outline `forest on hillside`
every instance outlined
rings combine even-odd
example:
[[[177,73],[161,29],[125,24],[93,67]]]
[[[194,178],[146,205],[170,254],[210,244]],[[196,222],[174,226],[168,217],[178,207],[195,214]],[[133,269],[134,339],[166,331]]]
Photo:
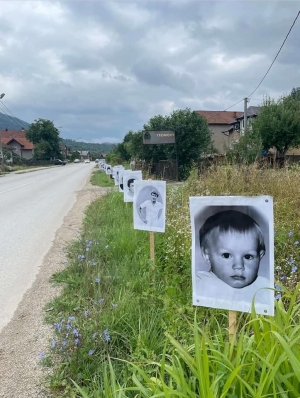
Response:
[[[84,151],[88,151],[92,153],[106,153],[104,154],[110,153],[115,146],[115,144],[107,143],[101,143],[103,144],[95,143],[91,143],[81,142],[70,139],[63,139],[62,137],[62,144],[67,146],[71,151],[77,151],[75,150]]]

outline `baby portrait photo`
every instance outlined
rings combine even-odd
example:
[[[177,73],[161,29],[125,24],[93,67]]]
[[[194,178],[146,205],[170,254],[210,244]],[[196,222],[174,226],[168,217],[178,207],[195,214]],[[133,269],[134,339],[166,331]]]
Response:
[[[139,180],[135,182],[134,189],[134,202],[133,207],[134,229],[158,232],[165,232],[166,195],[166,181],[159,181]]]
[[[273,200],[271,196],[241,197],[219,196],[221,197],[190,197],[190,209],[192,233],[192,269],[193,305],[246,312],[251,312],[252,299],[254,301],[255,309],[258,314],[274,316],[274,291],[269,289],[274,289],[274,237]]]
[[[129,173],[123,174],[123,186],[124,198],[124,202],[133,202],[134,196],[134,189],[135,181],[138,180],[142,180],[142,174],[141,170],[136,170],[138,171],[132,171]]]

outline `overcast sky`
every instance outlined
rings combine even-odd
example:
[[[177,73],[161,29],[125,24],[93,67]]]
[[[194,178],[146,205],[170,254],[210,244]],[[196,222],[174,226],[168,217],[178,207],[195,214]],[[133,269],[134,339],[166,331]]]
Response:
[[[174,110],[188,107],[194,110],[223,110],[251,93],[266,72],[284,39],[300,8],[300,1],[252,1],[148,0],[100,0],[52,1],[0,0],[0,92],[6,94],[2,101],[14,115],[30,123],[39,118],[51,119],[60,130],[62,137],[89,142],[120,142],[129,130],[139,130],[153,115],[170,113]],[[277,98],[300,84],[300,17],[296,23],[280,55],[263,83],[254,95],[249,105],[260,105],[264,94]],[[231,110],[244,110],[241,102]]]

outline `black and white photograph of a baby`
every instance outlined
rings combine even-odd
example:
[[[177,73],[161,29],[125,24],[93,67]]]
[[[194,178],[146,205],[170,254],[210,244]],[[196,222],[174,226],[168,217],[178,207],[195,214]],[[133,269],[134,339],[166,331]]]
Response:
[[[235,210],[224,210],[216,213],[207,218],[199,230],[199,242],[201,254],[207,266],[207,271],[198,271],[197,276],[208,281],[210,277],[217,278],[227,285],[235,289],[242,289],[253,284],[259,289],[269,285],[269,280],[265,276],[259,275],[260,264],[266,253],[266,249],[265,240],[260,225],[249,215],[243,212]],[[219,282],[218,286],[223,287]],[[268,275],[265,271],[263,274]]]
[[[158,189],[152,186],[148,186],[141,190],[137,199],[136,208],[137,208],[137,212],[141,221],[146,225],[150,227],[160,227],[161,225],[163,209],[164,209],[163,203],[163,199],[158,191]]]

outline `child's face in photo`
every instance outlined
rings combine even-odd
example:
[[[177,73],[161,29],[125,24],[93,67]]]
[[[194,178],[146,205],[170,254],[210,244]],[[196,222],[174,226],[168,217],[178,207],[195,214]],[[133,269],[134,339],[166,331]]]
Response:
[[[129,185],[129,191],[130,193],[134,193],[134,182],[131,182]]]
[[[219,234],[213,233],[212,234],[213,239],[209,242],[208,247],[204,249],[203,254],[204,258],[211,267],[211,271],[220,279],[233,288],[242,288],[247,286],[254,282],[257,277],[260,261],[264,254],[264,251],[258,252],[258,239],[254,232],[239,233],[237,232],[228,232]]]

